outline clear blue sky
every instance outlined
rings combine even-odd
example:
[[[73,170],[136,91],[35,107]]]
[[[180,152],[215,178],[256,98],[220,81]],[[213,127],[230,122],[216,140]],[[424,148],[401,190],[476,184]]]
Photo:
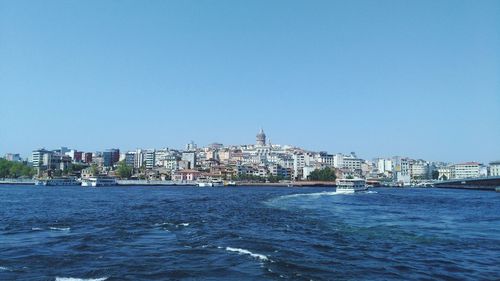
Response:
[[[26,156],[37,147],[56,148],[64,145],[88,152],[117,146],[122,149],[173,147],[181,148],[192,139],[201,146],[215,141],[227,144],[253,143],[261,125],[273,143],[292,144],[310,149],[337,152],[356,151],[360,157],[403,155],[431,160],[456,161],[476,160],[484,162],[500,159],[500,1],[419,0],[411,1],[289,1],[182,0],[156,1],[0,1],[0,153],[17,152]]]

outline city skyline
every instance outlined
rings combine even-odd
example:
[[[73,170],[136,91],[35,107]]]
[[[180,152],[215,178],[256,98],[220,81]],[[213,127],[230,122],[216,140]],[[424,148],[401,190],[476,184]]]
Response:
[[[454,162],[477,161],[486,163],[500,159],[500,59],[500,28],[498,21],[500,2],[436,1],[401,2],[391,1],[316,2],[312,5],[297,1],[257,1],[250,3],[227,1],[193,3],[182,1],[150,1],[147,5],[132,1],[67,3],[62,1],[27,2],[21,1],[2,1],[0,5],[0,101],[3,106],[0,112],[0,155],[11,152],[29,155],[31,150],[44,146],[48,148],[64,146],[93,151],[114,147],[125,149],[170,147],[181,148],[191,140],[202,145],[217,142],[236,145],[253,142],[254,132],[262,125],[273,143],[288,144],[315,151],[346,152],[354,151],[366,158],[399,155],[428,160]]]
[[[497,161],[499,159],[491,159],[486,161],[482,161],[475,159],[471,159],[460,161],[448,161],[441,159],[429,159],[406,154],[380,155],[369,157],[365,157],[354,150],[348,151],[338,151],[318,150],[310,149],[306,147],[297,146],[289,143],[272,143],[265,133],[261,126],[260,129],[256,136],[256,139],[254,143],[249,142],[238,144],[228,144],[216,141],[205,144],[199,144],[192,140],[178,147],[163,145],[165,146],[151,147],[137,146],[133,148],[125,148],[117,146],[97,149],[87,149],[78,147],[63,145],[52,147],[40,146],[31,150],[26,155],[19,153],[22,159],[32,160],[30,156],[33,151],[39,149],[55,150],[60,149],[65,149],[86,152],[96,153],[105,151],[111,149],[119,149],[120,153],[133,152],[139,150],[151,150],[155,151],[159,150],[168,149],[180,151],[188,151],[193,150],[188,146],[195,146],[194,150],[208,148],[215,144],[220,145],[224,148],[251,146],[259,147],[260,146],[277,145],[280,147],[286,147],[295,148],[314,153],[324,152],[330,154],[345,154],[343,155],[355,154],[360,158],[366,160],[387,159],[395,157],[407,157],[411,159],[428,161],[431,162],[456,163],[476,162],[484,164]],[[11,154],[14,152],[8,152],[1,155]],[[258,136],[264,134],[263,138]]]

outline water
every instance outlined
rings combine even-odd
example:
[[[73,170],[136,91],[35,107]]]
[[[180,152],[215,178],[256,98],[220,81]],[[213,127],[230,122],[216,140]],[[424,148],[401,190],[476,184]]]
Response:
[[[0,186],[0,280],[282,280],[403,280],[413,279],[442,280],[500,280],[500,194],[495,192],[428,189],[376,189],[372,192],[350,195],[337,195],[327,188],[273,188],[263,187],[219,188],[127,187],[105,188]]]

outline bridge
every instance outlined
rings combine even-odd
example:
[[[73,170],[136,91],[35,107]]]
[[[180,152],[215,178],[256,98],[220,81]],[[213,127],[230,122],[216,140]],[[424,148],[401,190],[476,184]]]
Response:
[[[474,178],[456,179],[444,181],[435,182],[433,185],[440,188],[450,188],[471,189],[490,190],[494,190],[500,187],[500,176],[495,177],[488,177]]]

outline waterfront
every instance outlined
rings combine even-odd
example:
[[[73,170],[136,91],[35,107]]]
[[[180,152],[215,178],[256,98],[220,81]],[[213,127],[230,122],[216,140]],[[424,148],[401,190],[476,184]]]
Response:
[[[283,279],[306,280],[382,280],[425,279],[500,280],[497,261],[500,250],[500,194],[494,192],[435,189],[394,189],[378,188],[366,193],[350,195],[338,195],[328,188],[230,187],[226,188],[156,187],[116,187],[88,189],[77,187],[40,187],[0,186],[0,280],[54,280],[58,278],[106,278],[110,280],[163,280],[167,279],[242,280],[278,280]]]

